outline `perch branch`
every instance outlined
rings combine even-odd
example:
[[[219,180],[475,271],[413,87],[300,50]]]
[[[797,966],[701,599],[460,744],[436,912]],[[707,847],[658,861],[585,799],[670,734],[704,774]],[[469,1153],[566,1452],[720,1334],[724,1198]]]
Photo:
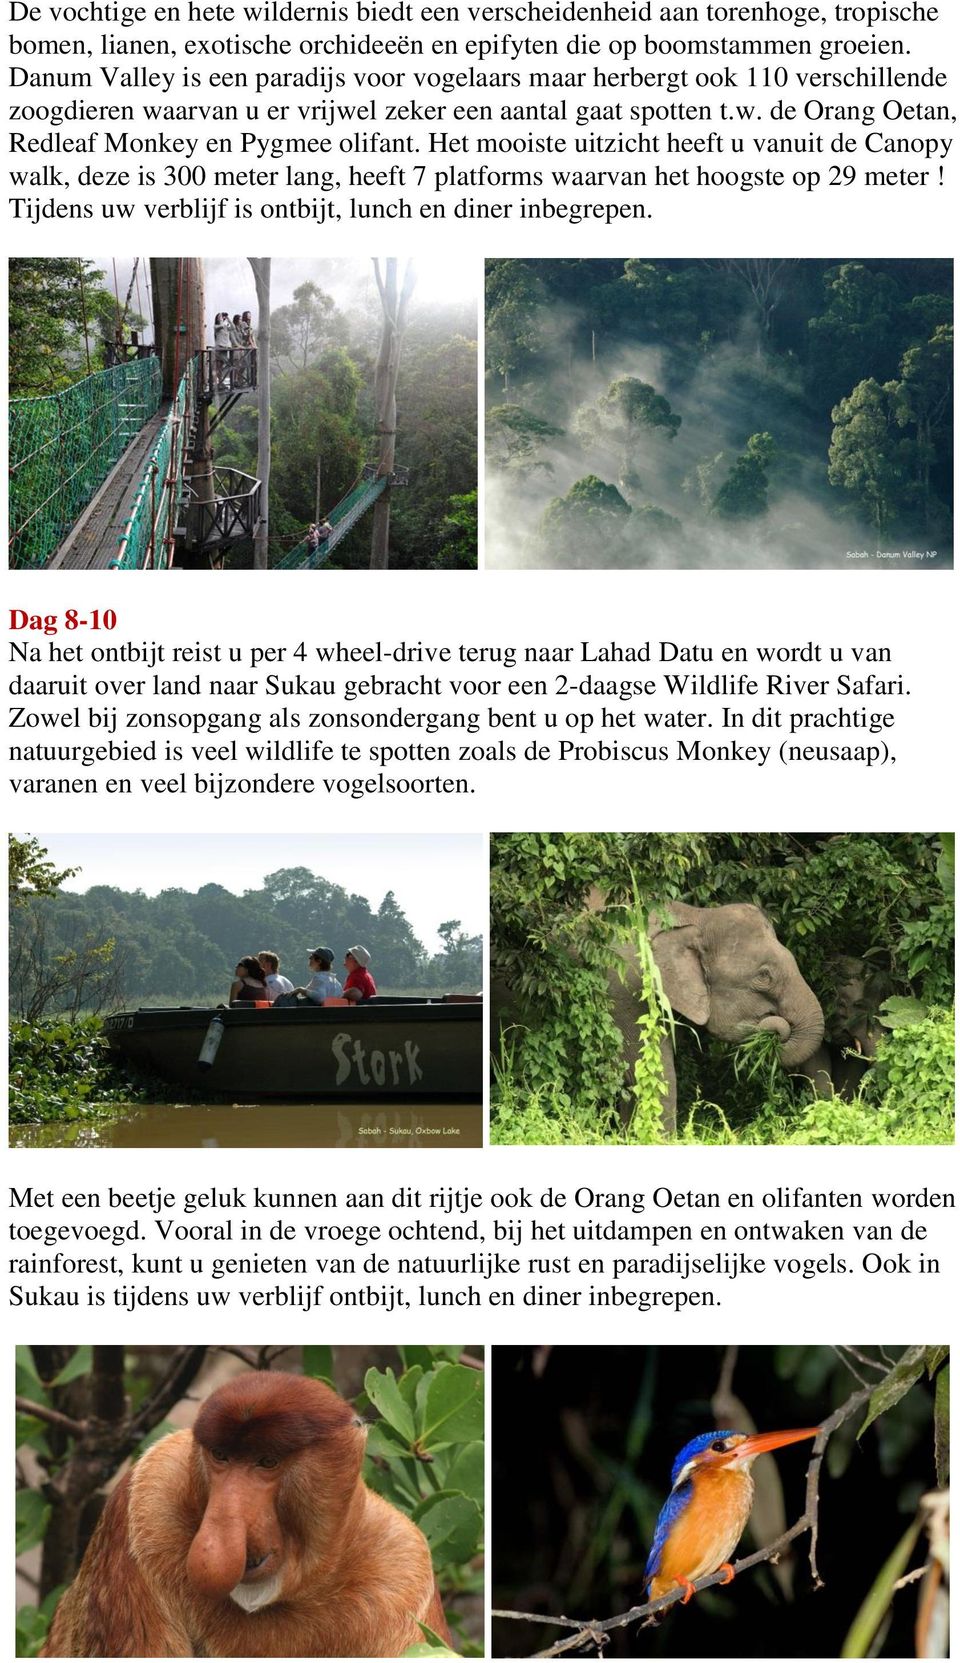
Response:
[[[819,1476],[824,1452],[830,1436],[854,1414],[871,1396],[871,1388],[864,1387],[853,1394],[821,1424],[813,1445],[813,1452],[807,1468],[804,1509],[799,1518],[773,1542],[734,1563],[734,1574],[739,1575],[763,1563],[776,1561],[794,1540],[805,1534],[810,1535],[809,1560],[814,1589],[822,1586],[816,1559],[819,1522]],[[638,1623],[647,1626],[658,1614],[684,1598],[688,1590],[680,1586],[670,1592],[613,1617],[588,1621],[506,1610],[493,1611],[492,1616],[506,1619],[568,1627],[572,1632],[546,1649],[533,1654],[539,1658],[557,1657],[589,1645],[601,1649],[610,1631]],[[700,1578],[693,1583],[694,1592],[698,1592],[729,1580],[723,1568]]]
[[[171,1360],[165,1374],[131,1419],[126,1436],[127,1447],[132,1450],[148,1432],[154,1429],[177,1403],[182,1400],[203,1364],[208,1347],[202,1346],[178,1347]]]
[[[54,1409],[33,1402],[26,1398],[17,1396],[14,1403],[17,1411],[40,1420],[67,1433],[72,1437],[77,1438],[83,1437],[87,1429],[87,1423],[72,1418]]]

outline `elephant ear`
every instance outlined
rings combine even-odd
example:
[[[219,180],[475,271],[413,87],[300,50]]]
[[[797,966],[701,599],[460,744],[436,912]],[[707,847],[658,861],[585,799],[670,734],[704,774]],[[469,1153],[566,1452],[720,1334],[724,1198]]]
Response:
[[[709,1018],[710,1008],[709,990],[704,977],[698,946],[698,933],[692,925],[675,928],[666,928],[652,938],[653,955],[660,971],[664,992],[673,1010],[697,1026],[705,1026]]]

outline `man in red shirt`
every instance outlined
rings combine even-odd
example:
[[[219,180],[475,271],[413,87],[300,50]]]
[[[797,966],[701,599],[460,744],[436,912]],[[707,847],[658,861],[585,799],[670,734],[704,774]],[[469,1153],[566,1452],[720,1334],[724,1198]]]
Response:
[[[344,963],[347,973],[343,985],[343,997],[352,1003],[362,1002],[376,996],[376,985],[369,969],[371,956],[367,949],[358,945],[348,950],[345,955]]]

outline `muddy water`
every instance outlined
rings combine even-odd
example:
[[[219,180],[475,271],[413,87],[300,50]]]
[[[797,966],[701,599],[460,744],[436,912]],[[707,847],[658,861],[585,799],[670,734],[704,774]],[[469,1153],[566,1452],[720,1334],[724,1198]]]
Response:
[[[395,1104],[367,1107],[358,1103],[296,1103],[242,1104],[132,1105],[106,1120],[11,1127],[10,1142],[14,1148],[106,1148],[119,1149],[192,1148],[306,1148],[310,1147],[425,1148],[478,1147],[482,1144],[482,1107],[478,1104]]]

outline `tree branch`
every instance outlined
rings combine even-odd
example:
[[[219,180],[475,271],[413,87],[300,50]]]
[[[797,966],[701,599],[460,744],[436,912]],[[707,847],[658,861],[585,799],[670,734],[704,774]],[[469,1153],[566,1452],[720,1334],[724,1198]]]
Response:
[[[798,1519],[773,1542],[734,1563],[734,1574],[738,1575],[766,1562],[776,1562],[787,1547],[805,1533],[810,1535],[809,1560],[814,1589],[822,1586],[816,1559],[819,1518],[819,1476],[824,1452],[829,1439],[872,1395],[870,1387],[864,1387],[853,1394],[822,1423],[815,1439],[806,1477],[804,1510]],[[613,1617],[589,1621],[507,1610],[493,1610],[492,1617],[568,1628],[573,1632],[546,1649],[533,1654],[540,1659],[561,1656],[582,1647],[594,1646],[599,1653],[609,1632],[638,1623],[649,1626],[660,1613],[684,1598],[688,1590],[679,1586],[668,1593]],[[719,1569],[692,1583],[696,1593],[729,1580],[727,1570]]]
[[[24,1397],[16,1396],[15,1405],[18,1412],[38,1419],[67,1433],[73,1438],[82,1438],[87,1430],[87,1423],[72,1418],[54,1409],[35,1403]]]

